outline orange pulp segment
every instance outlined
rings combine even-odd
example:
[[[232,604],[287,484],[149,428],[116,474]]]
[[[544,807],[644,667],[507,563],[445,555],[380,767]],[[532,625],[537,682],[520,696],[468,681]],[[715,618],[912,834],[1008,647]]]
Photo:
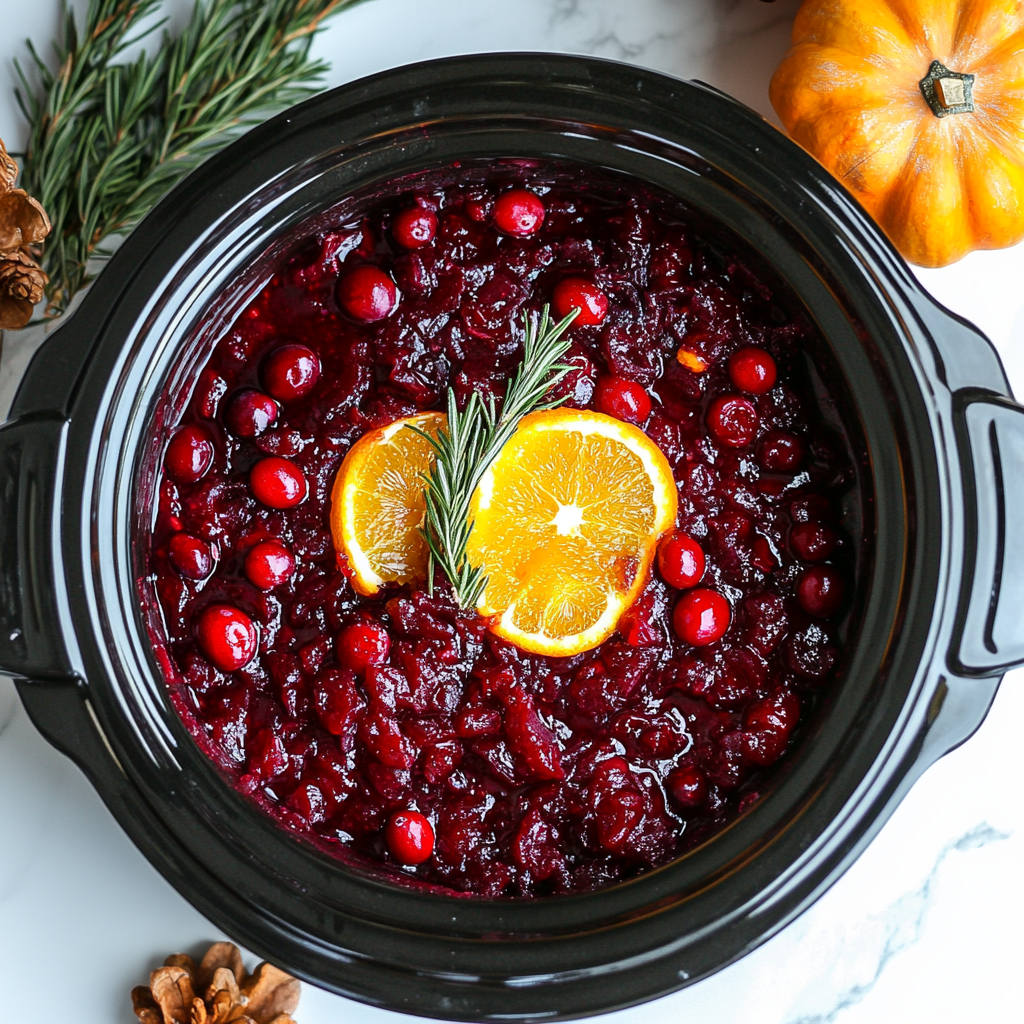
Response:
[[[528,652],[567,657],[596,647],[614,631],[621,615],[634,602],[644,584],[659,539],[675,522],[678,498],[672,472],[661,450],[637,427],[597,412],[556,409],[528,414],[486,472],[473,497],[470,512],[473,525],[467,552],[471,565],[482,565],[488,581],[477,610],[491,618],[491,630]]]
[[[707,369],[707,362],[695,352],[680,348],[677,352],[676,358],[681,365],[695,373],[701,373]]]
[[[330,519],[335,548],[347,557],[355,591],[365,596],[376,594],[387,583],[406,583],[425,579],[428,562],[428,546],[419,531],[425,515],[423,478],[433,463],[433,450],[427,440],[407,427],[411,425],[434,437],[447,420],[443,413],[429,412],[399,420],[365,434],[347,453],[333,485]]]

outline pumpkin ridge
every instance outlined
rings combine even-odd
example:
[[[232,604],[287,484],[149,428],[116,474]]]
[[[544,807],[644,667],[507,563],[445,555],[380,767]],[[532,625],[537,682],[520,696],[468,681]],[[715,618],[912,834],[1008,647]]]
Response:
[[[993,84],[999,83],[999,92],[1005,95],[1008,86],[1024,90],[1024,32],[1024,28],[1009,36],[997,46],[989,50],[974,63],[964,67],[976,76],[975,92],[990,90]]]
[[[934,58],[946,63],[946,59],[955,50],[956,28],[960,18],[961,5],[954,0],[948,0],[941,4],[929,3],[925,0],[885,0],[904,28],[908,38],[920,54],[928,54],[925,70]],[[950,16],[954,7],[958,10],[955,18]]]
[[[991,142],[1006,159],[1024,163],[1024,141],[1017,130],[1008,129],[1004,123],[1007,118],[997,111],[988,108],[978,119],[980,125],[979,134]]]
[[[1024,5],[1018,0],[1010,0],[1010,4],[1002,0],[961,0],[959,15],[951,56],[956,65],[955,70],[968,71],[971,65],[1004,46],[1007,41],[1024,30]]]
[[[791,42],[795,45],[806,42],[813,45],[841,47],[861,57],[865,51],[879,53],[884,50],[890,53],[900,53],[913,46],[888,0],[807,0],[796,14]],[[843,27],[848,30],[846,34],[856,34],[856,39],[849,40],[857,49],[840,42]]]

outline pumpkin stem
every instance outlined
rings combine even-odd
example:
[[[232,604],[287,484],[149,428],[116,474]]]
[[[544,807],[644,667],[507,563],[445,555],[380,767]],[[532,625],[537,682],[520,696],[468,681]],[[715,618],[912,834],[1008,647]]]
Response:
[[[944,117],[951,114],[974,112],[973,91],[974,75],[951,71],[938,60],[933,60],[925,77],[919,82],[919,86],[926,101],[936,117]]]

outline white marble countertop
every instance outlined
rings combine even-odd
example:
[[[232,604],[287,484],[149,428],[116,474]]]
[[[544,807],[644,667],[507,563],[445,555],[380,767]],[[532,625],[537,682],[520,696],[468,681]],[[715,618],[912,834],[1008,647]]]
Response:
[[[928,770],[858,862],[815,906],[765,945],[715,976],[662,1000],[609,1016],[609,1024],[656,1024],[688,1020],[709,1024],[969,1024],[1020,1021],[1024,1012],[1020,965],[1024,960],[1024,768],[1024,670],[1007,676],[987,720],[973,739]],[[0,679],[0,990],[0,1023],[128,1024],[133,1021],[128,994],[169,951],[195,951],[221,935],[154,871],[123,834],[80,772],[42,740],[27,721],[9,681]],[[605,0],[375,0],[338,18],[315,46],[332,64],[331,85],[403,63],[453,53],[507,49],[555,50],[611,57],[715,84],[770,117],[766,82],[786,47],[796,0]],[[997,344],[1018,394],[1024,394],[1024,257],[1023,245],[1001,252],[973,254],[953,268],[919,273],[922,281],[943,303],[977,323]],[[20,41],[30,35],[43,51],[57,24],[58,0],[4,0],[5,30],[0,37],[0,136],[15,150],[24,137],[11,94],[11,57],[25,54]],[[399,1021],[407,1018],[347,1001],[306,985],[298,1014],[301,1024]],[[24,363],[25,341],[9,334],[0,371],[1,409]],[[168,0],[175,25],[190,0]]]

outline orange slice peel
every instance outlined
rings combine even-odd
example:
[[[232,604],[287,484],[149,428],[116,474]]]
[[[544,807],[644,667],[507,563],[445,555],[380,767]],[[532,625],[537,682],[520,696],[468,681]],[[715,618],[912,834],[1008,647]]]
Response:
[[[492,631],[530,653],[567,657],[597,646],[613,633],[623,612],[634,602],[644,584],[660,537],[675,524],[678,498],[672,472],[661,450],[637,427],[597,412],[556,409],[527,414],[482,479],[469,507],[473,526],[467,551],[471,565],[482,565],[488,581],[477,610],[489,618]]]
[[[527,414],[485,473],[471,500],[469,517],[473,524],[466,553],[471,565],[482,567],[487,581],[477,609],[493,632],[528,652],[553,656],[570,656],[596,647],[611,635],[644,586],[660,537],[675,524],[678,496],[672,472],[662,452],[640,428],[601,413],[556,408]],[[387,584],[423,583],[428,568],[428,549],[421,531],[425,510],[423,487],[435,453],[420,431],[434,437],[447,421],[442,413],[424,413],[367,433],[348,453],[334,483],[330,524],[337,549],[347,558],[355,591],[369,597]]]
[[[384,585],[417,582],[425,578],[428,561],[428,547],[420,532],[425,511],[423,479],[433,462],[433,450],[427,439],[410,426],[434,437],[447,421],[443,413],[430,412],[400,420],[366,433],[348,452],[333,484],[330,520],[335,547],[347,560],[354,589],[363,596],[375,595]]]

